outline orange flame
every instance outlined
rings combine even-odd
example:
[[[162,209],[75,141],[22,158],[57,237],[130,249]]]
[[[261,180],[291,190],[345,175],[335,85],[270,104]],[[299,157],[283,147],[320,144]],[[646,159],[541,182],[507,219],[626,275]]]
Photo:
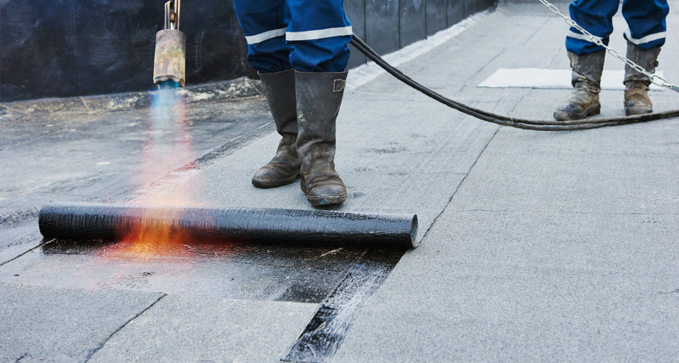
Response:
[[[174,89],[161,89],[152,95],[152,103],[146,129],[147,142],[143,150],[143,155],[139,170],[135,175],[132,181],[134,185],[148,185],[164,176],[169,172],[195,160],[191,145],[191,138],[186,129],[185,120],[185,99]],[[180,218],[182,215],[167,215],[162,223],[155,223],[151,228],[148,223],[142,223],[143,227],[126,234],[121,241],[101,252],[107,257],[131,259],[148,259],[152,257],[166,255],[186,255],[190,235],[186,232],[172,226],[169,221],[174,218]],[[199,204],[188,197],[188,190],[173,190],[173,192],[156,195],[142,202],[148,205],[169,205],[178,206]]]

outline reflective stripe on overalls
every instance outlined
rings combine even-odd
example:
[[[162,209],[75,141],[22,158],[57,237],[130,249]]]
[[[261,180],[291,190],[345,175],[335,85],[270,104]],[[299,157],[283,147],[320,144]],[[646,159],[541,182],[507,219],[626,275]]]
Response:
[[[344,0],[233,0],[236,12],[248,44],[248,61],[257,71],[265,73],[276,72],[292,68],[306,72],[341,72],[346,69],[350,54],[347,44],[351,41],[352,29],[343,9]]]
[[[628,24],[628,28],[624,33],[624,38],[642,49],[649,49],[663,45],[665,41],[666,29],[666,17],[669,12],[669,6],[666,0],[624,0],[622,7],[622,13]],[[570,15],[579,25],[603,41],[604,44],[608,45],[610,35],[613,31],[613,24],[612,19],[618,10],[620,0],[575,0],[570,5]],[[570,28],[566,40],[566,49],[580,55],[603,50],[603,48],[592,43],[589,39],[574,28]]]

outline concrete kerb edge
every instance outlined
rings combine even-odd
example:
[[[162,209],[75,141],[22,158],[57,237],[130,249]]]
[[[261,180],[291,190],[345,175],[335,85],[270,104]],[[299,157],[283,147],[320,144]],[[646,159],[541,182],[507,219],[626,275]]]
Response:
[[[24,115],[59,112],[78,113],[112,112],[123,111],[150,107],[151,99],[155,91],[145,91],[89,96],[80,96],[64,98],[54,98],[0,103],[0,113],[12,113]],[[187,104],[205,103],[259,97],[263,95],[261,81],[242,77],[232,80],[188,86],[180,90],[179,94],[184,95]]]

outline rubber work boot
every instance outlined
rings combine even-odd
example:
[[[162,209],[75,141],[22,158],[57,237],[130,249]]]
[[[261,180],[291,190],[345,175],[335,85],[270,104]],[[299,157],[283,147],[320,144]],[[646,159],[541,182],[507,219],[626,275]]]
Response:
[[[571,64],[572,72],[572,84],[574,89],[564,103],[558,107],[554,113],[554,118],[559,121],[576,120],[583,119],[590,116],[599,114],[601,108],[599,100],[600,86],[605,57],[605,51],[599,51],[594,53],[583,55],[578,55],[569,51],[568,54]]]
[[[624,103],[626,115],[636,115],[648,113],[653,113],[652,104],[648,92],[651,82],[649,78],[626,64],[624,84],[626,85],[624,96]],[[655,69],[658,65],[657,59],[660,52],[660,47],[656,47],[649,50],[643,50],[632,43],[628,41],[627,53],[626,57],[645,69],[649,73],[655,73]]]
[[[297,141],[297,149],[302,160],[301,173],[301,187],[309,202],[316,206],[338,204],[344,202],[347,197],[346,187],[335,169],[334,160],[336,145],[336,121],[342,100],[348,72],[296,72],[297,115],[299,131]]]
[[[278,132],[282,137],[275,155],[271,161],[256,172],[252,179],[252,184],[257,187],[264,188],[271,188],[289,184],[295,181],[299,175],[301,162],[297,152],[296,142],[298,129],[295,90],[295,71],[291,69],[285,71],[273,73],[263,73],[259,74]]]

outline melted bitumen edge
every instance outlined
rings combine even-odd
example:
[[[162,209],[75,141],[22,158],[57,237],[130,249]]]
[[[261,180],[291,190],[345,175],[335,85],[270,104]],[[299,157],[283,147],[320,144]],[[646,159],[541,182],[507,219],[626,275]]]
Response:
[[[286,362],[313,363],[321,363],[332,357],[340,347],[353,320],[360,308],[364,306],[372,294],[376,292],[404,254],[406,250],[390,250],[368,249],[358,261],[347,273],[336,289],[326,299],[287,354],[281,361]]]

